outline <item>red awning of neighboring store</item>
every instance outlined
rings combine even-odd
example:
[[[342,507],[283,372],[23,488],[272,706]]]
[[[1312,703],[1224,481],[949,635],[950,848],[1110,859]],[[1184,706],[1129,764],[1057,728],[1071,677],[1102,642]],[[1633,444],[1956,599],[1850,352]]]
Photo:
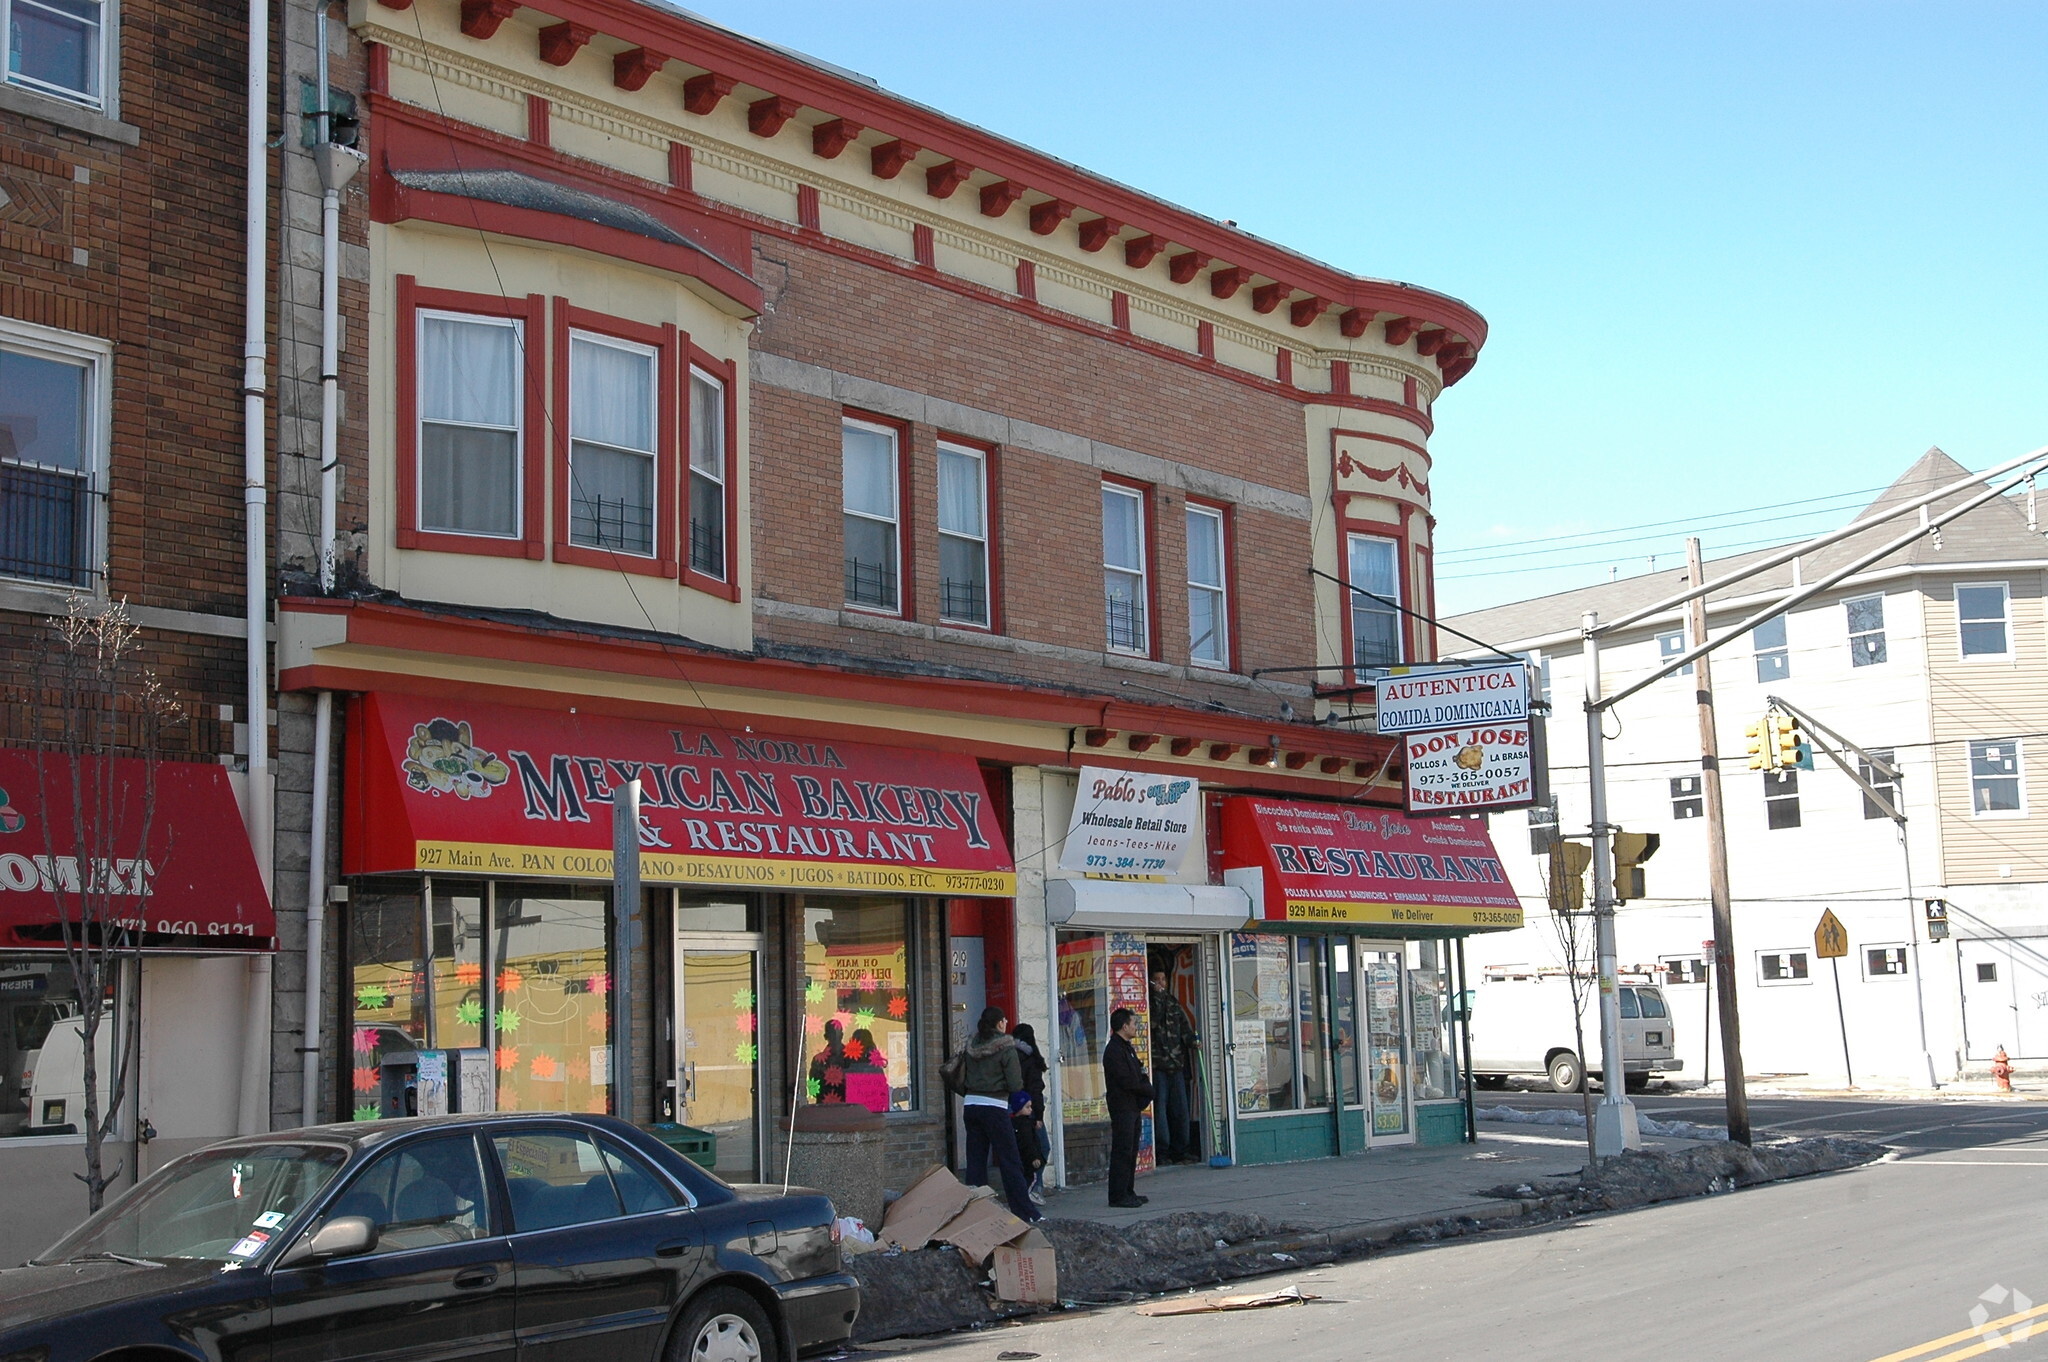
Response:
[[[1522,909],[1483,823],[1475,820],[1412,818],[1383,809],[1300,803],[1244,795],[1223,801],[1223,848],[1226,877],[1253,893],[1256,918],[1297,923],[1361,924],[1457,931],[1505,930],[1522,926]]]
[[[1015,892],[1015,870],[977,764],[959,753],[778,737],[768,733],[372,693],[351,704],[343,866],[349,874],[420,871],[449,875],[607,880],[611,877],[612,789],[634,778],[642,780],[641,871],[643,882],[1008,898]]]
[[[63,754],[0,749],[0,946],[37,950],[62,949],[65,923],[140,927],[145,951],[208,953],[275,950],[275,919],[226,770],[217,764],[164,761],[154,767],[131,757],[81,763],[77,782],[71,760]]]

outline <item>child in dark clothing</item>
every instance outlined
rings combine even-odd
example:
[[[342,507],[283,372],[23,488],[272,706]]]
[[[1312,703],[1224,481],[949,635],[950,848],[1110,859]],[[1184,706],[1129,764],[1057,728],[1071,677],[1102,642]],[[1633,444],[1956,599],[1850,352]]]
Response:
[[[1024,1172],[1032,1180],[1034,1191],[1045,1163],[1039,1140],[1037,1117],[1032,1093],[1019,1090],[1010,1097],[1011,1119]]]

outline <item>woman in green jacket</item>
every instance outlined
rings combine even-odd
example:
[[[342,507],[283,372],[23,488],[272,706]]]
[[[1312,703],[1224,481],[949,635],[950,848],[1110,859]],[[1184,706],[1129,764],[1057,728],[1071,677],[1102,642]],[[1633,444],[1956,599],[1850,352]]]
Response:
[[[1010,1096],[1025,1088],[1017,1040],[1007,1034],[1008,1019],[1000,1007],[985,1007],[974,1036],[962,1052],[961,1079],[966,1137],[966,1180],[969,1186],[986,1184],[991,1154],[1000,1171],[1005,1199],[1012,1212],[1028,1223],[1036,1223],[1043,1215],[1030,1199],[1011,1120]]]

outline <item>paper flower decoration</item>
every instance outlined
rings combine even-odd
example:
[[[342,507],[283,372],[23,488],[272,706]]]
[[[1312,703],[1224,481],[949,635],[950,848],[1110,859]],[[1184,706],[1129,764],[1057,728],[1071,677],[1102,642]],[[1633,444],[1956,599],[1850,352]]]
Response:
[[[845,1076],[843,1068],[838,1065],[828,1065],[823,1073],[824,1081],[829,1084],[835,1086],[843,1085]]]
[[[497,1069],[502,1072],[509,1072],[517,1065],[520,1054],[519,1048],[515,1046],[500,1046],[496,1052],[495,1060]]]
[[[482,969],[480,964],[473,962],[461,962],[456,965],[454,971],[456,982],[463,987],[474,987],[482,982]]]
[[[521,1018],[518,1012],[509,1007],[498,1008],[495,1019],[497,1030],[502,1034],[509,1034],[517,1031],[521,1024]]]
[[[857,1039],[852,1039],[845,1043],[844,1050],[849,1059],[858,1062],[867,1052],[867,1047],[864,1042]]]
[[[834,1014],[833,1020],[838,1023],[842,1031],[851,1029],[853,1022],[852,1014],[842,1011]]]
[[[607,972],[599,972],[592,975],[587,982],[587,993],[601,996],[609,993],[611,984],[610,977]]]
[[[589,1064],[586,1057],[577,1056],[570,1059],[567,1066],[569,1078],[580,1083],[589,1079],[590,1071]]]
[[[804,1029],[807,1035],[816,1036],[822,1034],[825,1019],[816,1015],[806,1015],[804,1019]]]
[[[734,992],[732,1001],[735,1011],[747,1011],[753,1008],[755,1000],[754,991],[745,987]]]
[[[806,1094],[809,1101],[816,1103],[821,1094],[822,1088],[820,1080],[814,1078],[806,1079]]]
[[[353,1110],[353,1119],[357,1121],[373,1121],[379,1118],[379,1108],[375,1105],[358,1105]]]
[[[814,1005],[822,1002],[825,997],[825,987],[820,983],[814,980],[806,984],[805,995],[806,1004]]]
[[[358,1068],[353,1071],[353,1087],[356,1092],[367,1092],[375,1090],[378,1086],[379,1080],[379,1073],[377,1069],[371,1068]]]
[[[857,1029],[871,1028],[877,1016],[872,1009],[861,1009],[854,1014],[853,1026]]]
[[[500,971],[497,980],[498,991],[505,995],[511,995],[519,991],[524,985],[523,975],[515,968],[508,967]]]
[[[742,1012],[736,1018],[736,1023],[739,1030],[745,1034],[753,1034],[757,1028],[757,1019],[755,1014],[750,1012]]]
[[[590,1031],[601,1036],[607,1032],[609,1023],[608,1011],[598,1010],[587,1015],[587,1026]]]
[[[757,1055],[757,1047],[751,1042],[742,1042],[735,1046],[734,1054],[736,1062],[750,1065],[754,1063]]]
[[[891,998],[887,1005],[887,1011],[892,1018],[901,1019],[907,1015],[909,1004],[906,996],[899,994]]]
[[[358,989],[356,996],[358,1006],[363,1010],[380,1010],[389,1006],[391,1001],[391,994],[379,984],[367,984]]]
[[[466,1027],[480,1026],[484,1014],[481,1002],[474,999],[465,999],[457,1004],[455,1015],[458,1023]]]
[[[551,1080],[556,1076],[558,1065],[554,1057],[546,1054],[537,1054],[532,1058],[529,1072],[534,1079]]]
[[[362,1027],[355,1030],[353,1036],[353,1048],[359,1053],[374,1053],[377,1048],[377,1036],[374,1028]]]

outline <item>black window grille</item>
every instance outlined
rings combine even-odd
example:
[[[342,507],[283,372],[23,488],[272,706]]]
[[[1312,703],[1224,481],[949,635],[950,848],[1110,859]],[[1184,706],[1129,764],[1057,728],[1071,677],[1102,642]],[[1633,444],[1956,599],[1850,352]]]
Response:
[[[93,575],[91,567],[93,490],[87,477],[74,472],[0,461],[0,574],[84,586]]]
[[[717,525],[693,518],[690,524],[690,562],[693,570],[706,575],[723,578],[725,571],[725,538],[721,528]]]
[[[988,618],[985,587],[981,582],[970,579],[944,578],[941,584],[941,614],[945,619],[985,624]]]
[[[1123,651],[1142,652],[1146,650],[1146,626],[1144,604],[1139,599],[1111,594],[1106,597],[1106,609],[1108,644],[1110,648]]]
[[[849,556],[844,562],[846,599],[849,604],[889,609],[895,609],[897,601],[897,574],[887,563],[871,563]]]
[[[572,540],[579,545],[645,555],[653,553],[653,511],[651,506],[626,500],[579,494],[572,499]]]

